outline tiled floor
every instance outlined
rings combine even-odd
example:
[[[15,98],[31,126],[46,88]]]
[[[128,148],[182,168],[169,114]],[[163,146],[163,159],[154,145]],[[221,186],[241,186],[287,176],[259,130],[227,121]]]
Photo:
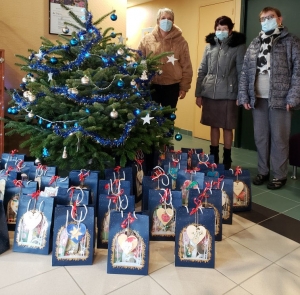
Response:
[[[174,242],[150,242],[150,263],[148,276],[111,275],[106,273],[107,250],[96,249],[93,266],[67,267],[51,267],[51,255],[46,256],[20,253],[13,252],[9,250],[0,256],[0,294],[6,295],[11,294],[65,294],[123,294],[159,295],[168,294],[191,295],[207,294],[212,295],[217,294],[240,295],[248,294],[279,295],[287,295],[300,294],[300,177],[297,181],[289,179],[285,187],[277,191],[268,191],[265,186],[259,187],[252,186],[253,206],[251,211],[234,214],[233,219],[233,225],[223,225],[223,240],[216,243],[216,260],[214,269],[182,268],[174,266]],[[256,172],[256,152],[247,150],[232,148],[233,166],[239,165],[244,169],[249,169],[254,176]],[[176,151],[182,147],[195,148],[200,147],[208,152],[209,142],[183,135],[182,141],[174,143]]]

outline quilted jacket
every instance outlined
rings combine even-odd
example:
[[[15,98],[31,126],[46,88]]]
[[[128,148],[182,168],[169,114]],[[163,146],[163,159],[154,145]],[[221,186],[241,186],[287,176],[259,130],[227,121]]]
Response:
[[[214,33],[212,33],[206,36],[206,41],[208,44],[205,49],[202,61],[198,70],[198,75],[195,94],[196,98],[201,96],[213,99],[227,99],[236,100],[238,91],[238,79],[242,68],[244,56],[246,50],[245,41],[245,35],[235,31],[220,44]]]
[[[275,39],[271,51],[270,64],[270,84],[268,104],[270,108],[286,109],[287,104],[294,108],[300,108],[300,39],[288,33],[287,27],[283,29],[279,37]],[[252,41],[247,50],[245,56],[239,84],[238,102],[239,106],[246,103],[250,103],[251,107],[254,108],[256,100],[255,83],[257,63],[257,59],[261,44],[261,38],[258,36]]]

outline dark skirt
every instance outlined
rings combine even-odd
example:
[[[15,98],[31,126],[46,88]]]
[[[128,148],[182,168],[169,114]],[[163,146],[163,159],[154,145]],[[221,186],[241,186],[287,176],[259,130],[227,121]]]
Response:
[[[226,99],[218,100],[202,97],[202,111],[201,124],[216,128],[231,129],[235,129],[236,127],[238,115],[238,108],[236,105],[236,100],[230,100]]]

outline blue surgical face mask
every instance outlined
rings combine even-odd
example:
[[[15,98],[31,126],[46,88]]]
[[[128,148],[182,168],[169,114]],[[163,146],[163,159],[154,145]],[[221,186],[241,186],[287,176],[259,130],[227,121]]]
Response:
[[[266,32],[276,29],[278,26],[276,19],[277,18],[270,18],[272,19],[267,19],[263,22],[261,22],[262,31]]]
[[[172,29],[173,23],[173,22],[167,19],[162,19],[161,21],[160,19],[159,25],[162,30],[166,32],[168,32]]]
[[[216,37],[221,41],[222,41],[226,38],[228,38],[229,32],[227,31],[223,31],[217,30],[215,33]]]

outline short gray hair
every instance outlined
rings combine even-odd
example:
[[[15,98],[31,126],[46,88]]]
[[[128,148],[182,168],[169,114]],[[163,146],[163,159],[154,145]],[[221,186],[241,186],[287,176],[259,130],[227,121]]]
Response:
[[[160,18],[163,13],[166,13],[172,16],[173,23],[174,21],[174,14],[173,10],[172,10],[168,8],[162,8],[158,10],[157,16],[157,20],[158,22]]]

